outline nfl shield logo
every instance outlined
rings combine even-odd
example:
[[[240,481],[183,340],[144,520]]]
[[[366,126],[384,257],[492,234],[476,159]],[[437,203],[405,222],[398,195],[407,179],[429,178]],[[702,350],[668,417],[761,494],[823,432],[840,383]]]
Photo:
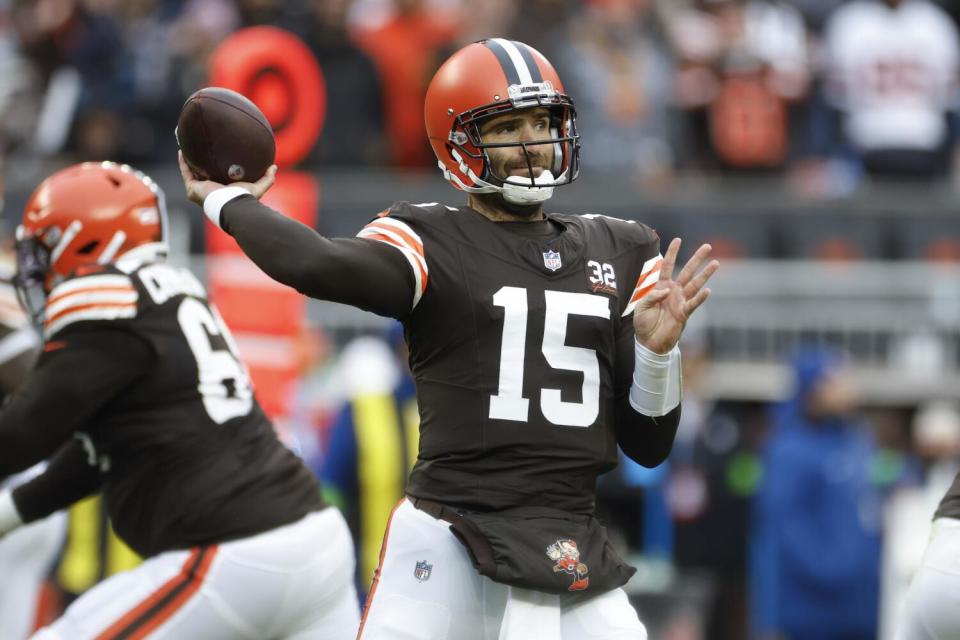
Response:
[[[561,261],[561,257],[559,253],[555,251],[548,251],[543,253],[544,264],[546,268],[552,271],[556,271],[560,269],[562,265]]]
[[[424,582],[429,579],[432,571],[432,565],[427,563],[427,561],[420,561],[415,564],[414,577],[420,582]]]

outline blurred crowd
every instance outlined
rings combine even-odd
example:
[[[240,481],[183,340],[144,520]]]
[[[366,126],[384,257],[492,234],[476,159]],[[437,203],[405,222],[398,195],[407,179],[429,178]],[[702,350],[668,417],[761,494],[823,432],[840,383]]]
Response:
[[[926,0],[282,0],[0,0],[0,68],[5,76],[0,98],[2,144],[8,154],[66,154],[74,158],[107,157],[140,164],[171,161],[176,146],[170,132],[183,99],[206,82],[209,56],[228,35],[250,25],[274,25],[299,35],[319,60],[327,88],[327,125],[305,164],[382,165],[399,168],[429,167],[434,161],[425,140],[421,108],[426,84],[439,62],[462,44],[493,35],[521,40],[541,50],[554,62],[577,104],[583,138],[583,172],[622,173],[625,169],[649,187],[668,184],[674,175],[690,173],[751,173],[784,175],[796,192],[809,197],[850,193],[865,176],[930,181],[951,176],[955,170],[959,2]]]

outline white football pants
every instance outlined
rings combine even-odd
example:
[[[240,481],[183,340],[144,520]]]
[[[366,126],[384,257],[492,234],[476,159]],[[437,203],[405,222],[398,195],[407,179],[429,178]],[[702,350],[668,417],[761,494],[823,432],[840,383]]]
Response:
[[[911,583],[894,640],[955,640],[960,637],[960,520],[949,518],[939,518],[934,521],[929,541],[921,565]]]
[[[17,529],[0,540],[0,640],[25,640],[33,630],[37,613],[36,607],[41,587],[65,541],[67,524],[67,515],[61,511],[45,519]],[[16,486],[42,472],[42,464],[29,471],[12,478],[3,486]]]
[[[359,610],[354,581],[354,552],[349,530],[340,512],[333,507],[309,515],[297,522],[255,536],[218,545],[164,553],[149,559],[133,570],[114,575],[79,598],[60,619],[34,636],[35,640],[110,640],[116,638],[136,638],[188,640],[280,639],[303,640],[353,640],[359,623]]]
[[[546,640],[647,640],[646,631],[622,589],[615,589],[574,605],[565,604],[566,597],[510,587],[495,582],[477,573],[466,550],[449,530],[449,524],[415,508],[404,498],[393,512],[385,533],[378,574],[372,586],[358,640]]]

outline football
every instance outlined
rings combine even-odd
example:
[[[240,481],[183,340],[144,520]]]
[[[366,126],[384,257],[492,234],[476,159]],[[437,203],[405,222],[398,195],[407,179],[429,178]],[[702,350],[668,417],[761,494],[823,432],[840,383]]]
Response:
[[[271,125],[259,108],[246,97],[234,91],[218,87],[207,87],[197,91],[186,100],[179,115],[175,133],[178,144],[188,165],[197,177],[225,184],[238,181],[253,182],[263,176],[275,159],[275,141]]]

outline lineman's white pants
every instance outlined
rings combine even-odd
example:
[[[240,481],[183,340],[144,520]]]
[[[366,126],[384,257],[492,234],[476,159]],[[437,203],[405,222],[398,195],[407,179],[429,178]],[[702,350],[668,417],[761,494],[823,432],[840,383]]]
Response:
[[[921,565],[911,583],[896,635],[896,640],[955,640],[960,637],[960,520],[948,518],[939,518],[934,521],[929,542]]]
[[[364,640],[574,640],[646,640],[647,634],[623,589],[616,589],[575,605],[565,604],[566,597],[513,588],[492,581],[476,572],[465,549],[449,530],[449,524],[417,509],[405,498],[394,511],[388,524],[381,553],[379,576],[371,589],[359,639]]]
[[[13,531],[0,541],[0,640],[23,640],[29,636],[36,620],[36,607],[41,588],[65,540],[67,523],[66,514],[61,512],[42,520]],[[4,486],[15,486],[42,472],[42,465],[9,480]]]
[[[329,507],[289,525],[248,538],[209,547],[159,554],[132,570],[111,577],[79,598],[56,623],[33,636],[37,640],[110,640],[116,638],[139,638],[181,640],[287,639],[296,640],[353,640],[359,623],[359,612],[354,582],[354,552],[349,530],[339,511]]]

